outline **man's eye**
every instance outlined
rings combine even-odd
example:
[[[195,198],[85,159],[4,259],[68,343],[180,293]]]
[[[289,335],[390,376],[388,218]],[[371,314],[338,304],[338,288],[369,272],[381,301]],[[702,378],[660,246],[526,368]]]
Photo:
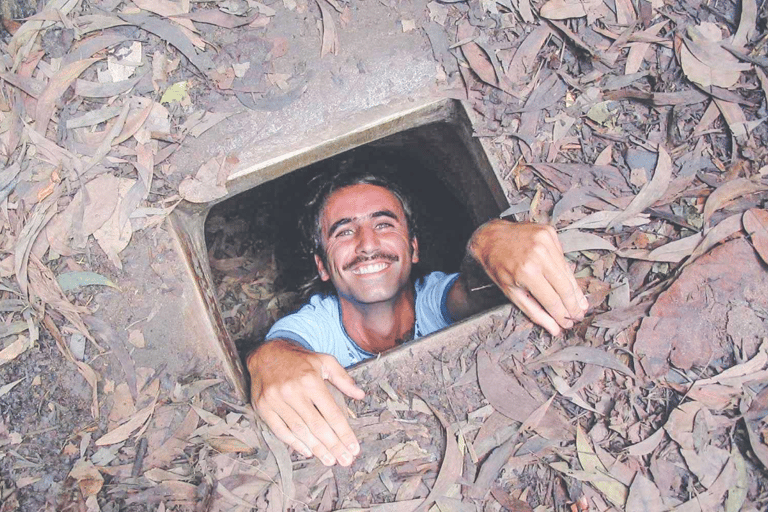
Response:
[[[382,229],[392,227],[394,226],[391,223],[383,222],[376,225],[378,226],[375,226],[379,229]]]
[[[352,234],[352,230],[350,229],[343,229],[345,230],[340,230],[336,233],[335,237],[340,237],[347,236]]]

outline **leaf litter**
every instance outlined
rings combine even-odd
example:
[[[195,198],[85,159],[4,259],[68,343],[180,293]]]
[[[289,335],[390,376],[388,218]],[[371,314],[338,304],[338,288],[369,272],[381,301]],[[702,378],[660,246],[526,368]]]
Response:
[[[115,276],[135,231],[156,229],[178,198],[203,203],[223,196],[233,155],[219,154],[182,179],[167,180],[161,163],[184,142],[236,112],[195,109],[191,86],[236,94],[245,107],[272,110],[287,106],[308,88],[307,79],[269,81],[270,94],[237,91],[236,80],[222,81],[213,54],[199,35],[204,24],[238,30],[268,26],[280,10],[312,10],[322,30],[316,51],[325,60],[351,51],[338,43],[349,20],[346,2],[264,4],[248,1],[205,6],[181,2],[135,2],[131,11],[75,9],[76,2],[56,0],[20,25],[4,49],[2,67],[2,254],[0,303],[2,307],[0,460],[13,471],[0,488],[0,499],[9,503],[33,489],[57,489],[58,510],[77,504],[90,510],[108,510],[109,503],[183,511],[204,502],[209,510],[477,510],[663,510],[760,510],[766,505],[768,382],[765,263],[768,259],[768,148],[765,14],[754,0],[702,6],[695,2],[569,2],[564,0],[426,4],[421,18],[402,18],[402,28],[422,27],[445,74],[445,96],[460,94],[479,115],[472,128],[497,157],[506,180],[515,220],[551,223],[560,231],[568,258],[591,299],[590,316],[563,339],[552,339],[514,315],[493,318],[455,352],[418,359],[423,383],[400,371],[385,373],[377,365],[357,376],[360,383],[377,382],[365,403],[349,403],[364,450],[349,471],[334,471],[285,451],[245,406],[222,401],[214,378],[178,384],[171,394],[152,378],[152,370],[135,366],[131,353],[145,344],[140,328],[124,336],[94,317],[88,303],[94,286],[120,286]],[[66,431],[59,487],[40,486],[53,477],[35,469],[21,441],[41,428],[24,426],[38,405],[23,410],[19,396],[40,387],[41,378],[27,379],[20,366],[36,357],[49,334],[57,348],[43,357],[65,360],[89,385],[76,414],[113,423]],[[276,295],[275,255],[236,246],[237,230],[227,226],[212,262],[228,327],[236,338],[254,331],[253,311],[269,311],[265,323],[290,309],[295,297]],[[123,372],[116,386],[97,359],[75,360],[69,347],[75,334],[90,340],[94,353],[116,358]],[[62,47],[63,59],[46,54],[36,42],[62,28],[89,37]],[[73,258],[96,250],[107,264],[97,268]],[[142,41],[125,41],[118,29],[129,25],[140,31]],[[230,62],[233,74],[242,79],[254,63]],[[651,166],[637,166],[636,151],[657,156]],[[47,407],[54,422],[66,411],[51,403]]]

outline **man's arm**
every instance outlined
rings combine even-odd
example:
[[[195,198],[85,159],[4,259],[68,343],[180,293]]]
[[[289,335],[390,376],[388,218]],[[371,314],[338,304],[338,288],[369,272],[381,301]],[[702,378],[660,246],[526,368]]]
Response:
[[[582,319],[588,307],[588,303],[567,264],[555,230],[550,226],[528,223],[513,223],[502,220],[493,220],[483,225],[474,232],[467,247],[468,255],[477,262],[501,291],[535,323],[542,326],[553,335],[559,335],[562,328],[571,328],[576,320]],[[484,309],[484,302],[476,300],[470,287],[471,277],[464,270],[447,294],[447,307],[454,320],[458,320]]]
[[[333,356],[311,352],[288,340],[276,339],[267,341],[248,355],[246,362],[251,378],[251,401],[254,408],[278,438],[307,457],[316,456],[326,465],[341,464],[348,467],[359,452],[359,444],[344,415],[335,402],[326,385],[326,380],[353,399],[363,399],[364,393]]]

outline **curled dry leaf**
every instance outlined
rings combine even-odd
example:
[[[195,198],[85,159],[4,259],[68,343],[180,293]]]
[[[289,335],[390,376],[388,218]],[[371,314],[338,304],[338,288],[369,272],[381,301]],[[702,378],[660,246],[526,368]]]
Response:
[[[593,0],[583,2],[571,0],[549,0],[540,8],[540,15],[545,18],[553,20],[560,20],[587,16],[590,12],[600,7],[601,2]]]
[[[96,446],[102,446],[114,444],[124,441],[130,437],[132,433],[139,429],[149,420],[153,413],[157,403],[158,395],[156,395],[152,402],[146,407],[137,412],[132,418],[127,421],[95,441]]]
[[[742,220],[745,230],[749,235],[753,246],[765,263],[768,263],[768,211],[761,209],[751,209],[744,213]]]
[[[534,399],[516,379],[509,375],[495,362],[491,358],[487,351],[479,350],[477,356],[477,362],[479,382],[483,394],[495,410],[515,421],[523,423],[541,404]],[[549,439],[561,439],[570,430],[563,418],[558,414],[556,409],[550,408],[534,430],[543,437]]]
[[[625,510],[627,512],[645,512],[655,510],[660,511],[666,509],[659,490],[653,482],[652,482],[638,471],[630,487]]]
[[[565,362],[576,361],[588,364],[593,364],[614,370],[629,376],[634,377],[634,372],[624,364],[615,356],[599,348],[584,346],[570,346],[552,354],[539,357],[529,363],[530,364],[557,362]]]
[[[133,231],[130,222],[124,222],[121,218],[121,209],[118,205],[104,224],[93,233],[97,241],[108,257],[111,263],[119,269],[122,269],[122,263],[118,254],[129,244]],[[136,180],[121,177],[118,186],[118,201],[123,201]]]
[[[212,201],[221,197],[227,194],[226,185],[227,175],[221,176],[222,172],[225,168],[225,158],[223,154],[213,158],[201,166],[194,178],[186,177],[179,186],[179,193],[185,200],[195,203],[202,203]]]
[[[94,496],[101,490],[104,480],[101,474],[91,461],[84,459],[80,459],[75,464],[69,474],[69,476],[75,479],[84,497]]]
[[[293,467],[287,446],[273,435],[270,431],[262,431],[263,438],[276,460],[280,475],[284,499],[288,502],[294,498],[295,492],[295,487],[293,479]]]
[[[577,425],[576,440],[576,446],[579,461],[584,471],[599,475],[605,475],[607,478],[595,480],[593,483],[608,499],[612,503],[619,508],[623,508],[627,500],[628,492],[627,487],[617,480],[610,477],[610,473],[596,455],[588,437],[580,425]]]
[[[48,123],[53,115],[57,101],[75,79],[92,64],[101,59],[95,58],[90,59],[85,59],[68,64],[52,77],[43,93],[39,97],[35,113],[35,130],[41,134],[45,135]]]
[[[703,213],[703,221],[705,226],[708,226],[714,212],[720,209],[734,199],[751,193],[768,190],[768,185],[745,178],[738,178],[729,181],[720,186],[708,196]]]
[[[571,229],[558,234],[559,239],[564,253],[568,253],[591,250],[604,250],[613,251],[617,248],[608,241],[597,235],[580,231],[575,229]]]
[[[699,246],[703,236],[699,233],[669,243],[659,247],[649,252],[646,258],[637,258],[640,259],[646,259],[650,261],[667,262],[676,263],[693,253],[694,249]]]
[[[707,232],[703,239],[691,254],[684,266],[687,266],[721,242],[741,230],[741,220],[742,216],[738,213],[723,220]]]
[[[324,0],[317,0],[317,3],[321,11],[323,26],[323,31],[321,53],[321,57],[330,54],[337,55],[339,50],[339,41],[334,20],[333,19],[331,12],[325,5]]]
[[[656,168],[653,177],[649,183],[643,187],[625,210],[614,218],[606,228],[610,229],[617,226],[623,225],[624,221],[629,219],[640,213],[663,197],[669,185],[672,173],[672,162],[670,157],[666,150],[660,145],[658,149],[658,156]]]
[[[9,361],[13,360],[32,346],[31,340],[25,336],[19,336],[16,340],[0,351],[0,367]]]

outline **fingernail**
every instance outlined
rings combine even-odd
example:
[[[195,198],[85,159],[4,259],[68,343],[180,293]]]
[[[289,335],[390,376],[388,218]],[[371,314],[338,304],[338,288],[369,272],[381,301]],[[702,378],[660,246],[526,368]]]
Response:
[[[322,458],[322,463],[327,466],[331,466],[336,462],[334,458],[330,455],[324,455]]]
[[[341,460],[340,461],[342,465],[347,466],[353,461],[352,456],[348,453],[344,452],[341,456]]]
[[[303,456],[307,458],[311,458],[313,456],[312,452],[308,449],[306,447],[299,451],[301,452]]]
[[[587,309],[589,306],[589,302],[587,298],[586,297],[582,297],[580,300],[580,305],[583,309]]]
[[[348,445],[348,448],[353,455],[357,455],[359,453],[360,449],[358,443],[352,443]]]

